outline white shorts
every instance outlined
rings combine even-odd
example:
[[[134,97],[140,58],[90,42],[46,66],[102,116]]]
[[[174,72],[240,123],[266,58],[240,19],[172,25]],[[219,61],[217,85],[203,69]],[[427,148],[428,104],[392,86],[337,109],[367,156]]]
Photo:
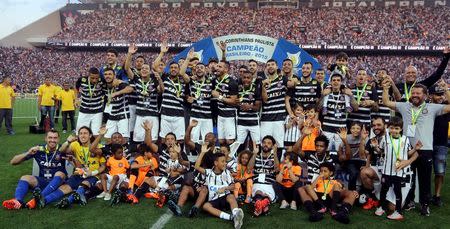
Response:
[[[136,119],[136,105],[129,105],[130,116],[129,123],[129,132],[133,132],[135,127]]]
[[[252,197],[254,197],[257,191],[259,191],[263,193],[269,197],[272,203],[275,199],[275,192],[272,185],[267,184],[263,184],[255,183],[257,184],[253,184],[252,191]]]
[[[129,182],[129,181],[126,174],[121,174],[117,175],[119,176],[119,182],[118,180],[117,184],[115,188],[120,188],[120,185],[124,182]],[[110,189],[110,185],[112,181],[113,177],[112,175],[108,174],[106,174],[107,178],[107,187],[108,191]]]
[[[236,139],[236,121],[235,117],[224,117],[218,116],[217,123],[218,139],[223,139],[232,140]]]
[[[191,117],[190,120],[196,120],[198,121],[198,125],[192,129],[191,134],[191,140],[196,143],[203,143],[205,137],[207,133],[213,132],[213,124],[212,119],[206,119]]]
[[[237,125],[237,142],[242,143],[240,144],[244,143],[249,132],[252,139],[252,140],[256,142],[256,144],[260,144],[260,137],[261,139],[260,132],[260,127],[258,126],[249,126]]]
[[[185,131],[185,117],[181,117],[171,116],[161,115],[161,125],[160,130],[159,137],[164,138],[167,134],[171,132],[175,134],[177,139],[175,140],[182,140],[184,139]]]
[[[284,127],[284,121],[262,121],[261,124],[260,130],[261,136],[260,134],[261,139],[268,135],[273,137],[276,141],[277,145],[280,149],[284,147],[284,136],[285,132]]]
[[[76,130],[78,134],[78,132],[81,127],[85,126],[89,127],[92,131],[94,135],[98,135],[100,127],[101,127],[102,123],[103,113],[97,113],[91,114],[79,112],[77,120]]]
[[[105,135],[105,138],[111,138],[111,137],[115,132],[119,132],[124,138],[129,138],[129,132],[128,128],[129,126],[128,119],[115,120],[111,120],[109,118],[106,124],[107,132]]]
[[[329,142],[328,150],[331,151],[334,145],[334,151],[337,152],[339,148],[340,145],[344,145],[343,144],[342,140],[337,133],[335,133],[323,131],[323,135],[324,135],[328,138]]]
[[[143,116],[137,115],[136,117],[134,131],[133,136],[133,140],[136,142],[143,142],[145,138],[145,131],[143,127],[142,126],[145,121],[150,121],[154,124],[151,131],[152,141],[156,141],[158,139],[159,127],[159,118],[155,116]]]

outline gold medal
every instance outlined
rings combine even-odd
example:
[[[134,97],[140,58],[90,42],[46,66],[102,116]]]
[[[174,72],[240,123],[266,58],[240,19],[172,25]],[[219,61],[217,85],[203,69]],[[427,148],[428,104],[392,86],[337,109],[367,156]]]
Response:
[[[400,163],[400,160],[397,159],[395,163],[395,166],[398,167],[399,167]]]
[[[325,193],[322,197],[322,201],[323,199],[325,202],[326,198],[326,194]]]
[[[239,100],[241,103],[243,101],[243,97],[240,97]]]

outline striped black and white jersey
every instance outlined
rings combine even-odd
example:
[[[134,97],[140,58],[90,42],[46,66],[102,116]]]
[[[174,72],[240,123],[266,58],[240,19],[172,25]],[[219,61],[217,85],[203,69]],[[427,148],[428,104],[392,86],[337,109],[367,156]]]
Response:
[[[236,173],[237,171],[237,158],[233,157],[234,158],[229,158],[231,159],[227,160],[226,168],[232,173]]]
[[[80,107],[79,111],[87,114],[102,113],[104,108],[104,98],[106,90],[106,85],[105,81],[101,79],[95,84],[90,83],[89,77],[82,77],[77,80],[76,85],[76,89],[78,90],[80,99]]]
[[[402,169],[403,170],[396,171],[396,163],[397,159],[401,160],[408,160],[408,153],[412,148],[409,139],[403,135],[397,139],[393,138],[387,134],[380,144],[380,148],[384,151],[384,163],[382,169],[382,174],[390,176],[404,177],[407,175],[406,168]],[[398,159],[396,153],[396,151],[398,154]]]
[[[345,95],[340,93],[333,92],[328,95],[327,109],[327,113],[323,115],[323,131],[335,133],[341,128],[345,128],[347,120],[347,113],[345,105]]]
[[[136,111],[136,115],[143,116],[158,116],[159,109],[158,104],[158,99],[159,95],[157,89],[159,84],[157,79],[152,75],[151,75],[148,81],[144,81],[143,79],[139,78],[135,78],[129,83],[133,83],[135,91],[137,95]]]
[[[107,88],[107,103],[111,104],[111,109],[109,117],[109,120],[113,120],[117,121],[122,119],[126,119],[130,118],[130,114],[128,104],[127,98],[127,94],[122,94],[117,96],[113,98],[110,98],[110,95],[115,92],[117,92],[127,87],[128,85],[129,84],[123,82],[118,85],[111,88]]]
[[[319,171],[320,171],[319,167],[321,163],[327,162],[331,163],[335,166],[339,163],[338,156],[334,154],[332,155],[328,153],[325,155],[319,156],[314,152],[305,152],[305,155],[303,159],[302,157],[302,161],[306,162],[308,170],[308,175],[307,180],[308,178],[308,183],[312,183],[319,175]]]
[[[208,201],[211,201],[227,195],[231,192],[228,190],[222,193],[218,193],[219,189],[229,186],[234,183],[234,180],[229,170],[227,169],[218,174],[214,173],[214,168],[210,169],[205,169],[205,177],[206,175],[205,183],[208,187],[208,195],[209,193]]]
[[[313,79],[306,83],[300,80],[293,88],[288,89],[287,95],[291,97],[290,103],[294,105],[294,102],[299,103],[304,107],[305,107],[309,105],[315,105],[321,95],[321,85],[314,79]]]
[[[158,152],[159,158],[158,156],[159,162],[158,160],[159,165],[158,170],[159,168],[159,176],[169,177],[167,176],[169,175],[166,171],[169,166],[170,156],[170,154],[168,150],[166,145],[162,145],[164,146],[159,147]],[[182,159],[187,161],[188,159],[185,153],[182,150],[181,155],[181,157]]]
[[[379,107],[378,112],[372,112],[372,116],[376,115],[382,117],[385,121],[386,123],[389,122],[389,121],[391,117],[391,109],[385,106],[384,105],[382,99],[383,88],[382,87],[377,85],[376,88],[377,93],[377,97],[376,101],[377,101]],[[393,95],[392,87],[389,90],[389,99],[390,101],[394,101],[392,94]]]
[[[285,98],[287,90],[287,79],[279,75],[277,78],[271,81],[269,86],[266,90],[268,98],[268,100],[265,104],[263,101],[262,108],[261,121],[284,121],[287,113],[285,105]]]
[[[351,90],[354,96],[355,100],[359,103],[358,110],[356,111],[351,112],[348,116],[348,120],[352,122],[359,122],[363,124],[367,127],[370,127],[371,119],[371,107],[364,107],[360,104],[362,101],[369,100],[377,101],[377,93],[376,88],[371,86],[372,85],[365,84],[365,87],[364,85],[359,87],[355,85]]]
[[[206,180],[206,176],[205,175],[201,173],[196,170],[192,172],[193,174],[193,183],[192,185],[194,189],[194,191],[198,188],[205,185]]]
[[[238,87],[237,83],[231,76],[227,75],[225,75],[221,80],[218,76],[213,83],[214,90],[215,90],[221,94],[224,98],[228,98],[231,96],[238,95]],[[236,107],[227,104],[222,101],[217,100],[218,111],[218,115],[222,117],[236,117]]]
[[[255,158],[254,173],[253,181],[254,183],[265,184],[273,184],[275,181],[275,162],[274,158],[276,156],[272,153],[271,152],[267,158],[263,158],[262,153],[258,153]]]
[[[204,77],[202,80],[191,80],[189,84],[189,93],[191,97],[194,97],[194,101],[191,106],[191,117],[195,118],[210,119],[212,118],[211,109],[211,92],[213,88],[213,81]]]
[[[181,79],[177,78],[173,80],[168,77],[163,78],[164,87],[164,91],[162,95],[161,111],[161,115],[181,117],[184,117],[184,103],[185,89],[185,85]]]
[[[257,87],[257,82],[252,82],[251,86],[247,88],[246,89],[243,85],[239,85],[239,99],[241,103],[253,104],[257,101],[261,101],[261,87]],[[259,125],[259,109],[258,111],[248,110],[242,110],[239,106],[238,113],[238,125],[247,126],[255,126]]]
[[[134,90],[133,92],[128,94],[128,104],[131,105],[136,105],[137,103],[138,97],[138,93]],[[136,79],[141,77],[140,72],[141,71],[136,68],[131,68],[132,73],[133,71],[134,77],[133,79]],[[129,80],[129,85],[135,89],[135,83],[137,81],[133,80]]]
[[[293,125],[292,123],[290,128],[285,128],[284,142],[293,142],[295,143],[300,137],[301,139],[301,131],[298,125]],[[289,115],[287,115],[285,121],[285,127],[289,123],[291,119]],[[300,117],[297,117],[297,119],[300,119]]]

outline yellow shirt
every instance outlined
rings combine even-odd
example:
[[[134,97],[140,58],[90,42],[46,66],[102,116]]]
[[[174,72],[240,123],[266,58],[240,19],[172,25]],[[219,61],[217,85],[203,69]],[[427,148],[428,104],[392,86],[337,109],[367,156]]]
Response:
[[[0,109],[11,109],[12,107],[12,98],[16,96],[15,95],[14,91],[11,86],[6,86],[6,87],[2,84],[0,84]]]
[[[44,106],[54,106],[55,104],[54,100],[52,98],[56,97],[57,95],[57,87],[53,85],[47,86],[46,84],[42,84],[44,85],[39,86],[38,91],[38,95],[42,97],[41,104],[39,105]]]
[[[81,146],[79,142],[75,141],[70,144],[70,148],[73,153],[75,157],[83,166],[88,168],[91,171],[97,170],[101,164],[106,162],[106,159],[102,156],[100,157],[95,155],[89,151],[89,146],[87,147]],[[102,147],[103,146],[99,145],[98,148]]]
[[[66,91],[64,90],[59,91],[58,95],[58,99],[61,100],[61,110],[64,111],[71,111],[75,110],[74,102],[75,98],[75,92],[72,90],[70,89]]]

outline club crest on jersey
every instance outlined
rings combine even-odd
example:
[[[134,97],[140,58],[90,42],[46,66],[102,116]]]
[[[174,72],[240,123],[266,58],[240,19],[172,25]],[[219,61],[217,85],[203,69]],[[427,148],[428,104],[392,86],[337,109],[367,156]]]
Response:
[[[56,155],[55,156],[55,160],[60,160],[61,158],[62,157],[58,154]]]
[[[222,89],[223,92],[226,88],[226,85],[222,85],[221,89]]]
[[[119,163],[118,165],[119,167],[123,167],[123,163]]]
[[[312,87],[310,90],[311,93],[314,93],[315,91],[314,87],[313,89]]]
[[[206,90],[210,91],[208,90],[210,90],[210,86],[208,85],[206,85]]]
[[[368,92],[365,92],[364,95],[366,98],[368,96]]]
[[[428,109],[426,108],[422,110],[422,114],[427,114],[428,113]]]
[[[82,78],[81,80],[82,82],[86,82],[86,78]]]
[[[248,95],[249,100],[252,100],[253,99],[253,95],[251,94]]]
[[[345,99],[345,97],[340,97],[339,100],[344,101]]]
[[[280,81],[277,83],[277,87],[281,88],[282,86],[282,81]]]

